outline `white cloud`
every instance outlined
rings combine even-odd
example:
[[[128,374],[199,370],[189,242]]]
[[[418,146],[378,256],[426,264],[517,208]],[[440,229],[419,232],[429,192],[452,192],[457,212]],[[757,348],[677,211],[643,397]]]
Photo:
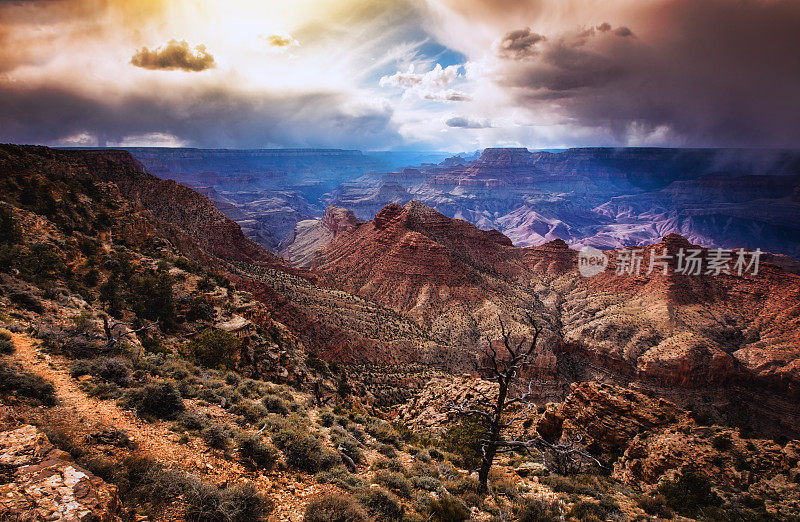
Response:
[[[471,99],[466,93],[449,87],[450,85],[465,77],[459,72],[461,65],[454,65],[443,67],[438,62],[432,70],[425,72],[417,72],[415,64],[410,64],[405,72],[399,71],[392,75],[382,77],[379,82],[380,87],[394,87],[404,89],[404,96],[414,95],[422,99],[434,101],[455,102],[467,101]]]

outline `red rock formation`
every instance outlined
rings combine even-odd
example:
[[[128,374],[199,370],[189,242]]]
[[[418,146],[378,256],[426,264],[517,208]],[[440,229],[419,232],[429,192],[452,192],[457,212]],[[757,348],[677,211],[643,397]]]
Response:
[[[670,234],[657,244],[638,247],[643,265],[639,274],[616,273],[623,251],[607,251],[610,261],[606,271],[592,278],[581,277],[577,270],[577,253],[559,239],[538,247],[514,248],[502,234],[482,231],[463,221],[450,219],[414,201],[406,205],[389,204],[373,220],[339,236],[319,253],[314,270],[325,284],[354,293],[414,318],[443,344],[481,351],[487,337],[499,339],[497,317],[500,313],[518,335],[524,335],[523,313],[529,311],[548,326],[547,336],[532,375],[556,375],[562,356],[568,353],[574,380],[604,373],[659,386],[688,388],[721,387],[758,381],[760,389],[776,389],[791,397],[800,391],[798,338],[800,327],[800,276],[764,261],[758,274],[675,275],[677,251],[696,247],[677,234]],[[651,251],[658,255],[671,255],[666,276],[658,267],[648,275]],[[711,251],[701,249],[706,266]]]
[[[280,244],[280,253],[293,266],[303,268],[309,268],[316,253],[331,241],[343,233],[356,227],[361,223],[351,211],[331,205],[326,210],[322,219],[301,221],[295,227],[293,233]]]
[[[138,202],[166,227],[176,227],[189,236],[190,240],[211,255],[227,260],[282,265],[282,260],[244,236],[239,225],[224,216],[207,197],[172,180],[162,180],[144,171],[142,166],[128,152],[120,151],[62,152],[82,163],[102,180],[115,183],[124,196]]]

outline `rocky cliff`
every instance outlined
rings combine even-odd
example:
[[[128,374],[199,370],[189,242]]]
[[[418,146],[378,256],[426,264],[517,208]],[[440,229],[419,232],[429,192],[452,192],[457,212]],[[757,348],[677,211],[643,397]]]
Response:
[[[298,223],[293,231],[280,245],[280,254],[293,266],[301,268],[310,268],[315,253],[341,234],[358,226],[360,222],[355,216],[352,211],[334,206],[329,206],[320,220],[305,220]]]

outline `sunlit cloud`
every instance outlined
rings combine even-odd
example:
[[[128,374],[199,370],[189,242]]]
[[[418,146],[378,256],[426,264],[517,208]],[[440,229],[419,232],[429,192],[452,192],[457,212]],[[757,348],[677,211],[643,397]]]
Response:
[[[140,48],[131,59],[131,64],[137,67],[153,70],[178,70],[199,72],[216,66],[214,58],[202,44],[191,48],[186,41],[178,41],[173,39],[163,46],[151,50],[146,47]]]
[[[290,35],[272,34],[263,37],[269,48],[273,52],[281,53],[292,47],[295,47],[300,45],[298,41]]]
[[[444,67],[438,64],[428,72],[418,72],[415,64],[410,64],[405,71],[399,71],[391,75],[382,77],[379,82],[379,86],[401,88],[406,96],[413,95],[423,99],[435,101],[454,102],[466,101],[470,99],[468,95],[460,91],[450,88],[450,86],[463,76],[459,71],[461,66],[455,65]]]

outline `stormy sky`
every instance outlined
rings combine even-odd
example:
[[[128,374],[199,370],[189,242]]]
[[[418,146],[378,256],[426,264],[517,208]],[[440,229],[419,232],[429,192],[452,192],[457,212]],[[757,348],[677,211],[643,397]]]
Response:
[[[639,146],[800,147],[800,103],[796,94],[800,80],[800,0],[295,0],[291,2],[255,0],[0,0],[0,141],[57,145],[150,145],[220,147],[342,147],[363,149],[436,149],[464,151],[490,146],[562,147],[569,146]]]

